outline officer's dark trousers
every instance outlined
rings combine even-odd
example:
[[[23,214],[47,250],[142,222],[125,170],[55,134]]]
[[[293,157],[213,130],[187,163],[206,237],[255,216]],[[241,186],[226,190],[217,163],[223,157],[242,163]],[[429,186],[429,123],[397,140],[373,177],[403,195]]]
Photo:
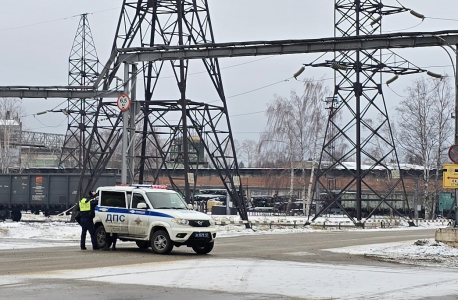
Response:
[[[82,228],[80,244],[81,248],[86,248],[85,247],[86,234],[88,230],[91,237],[91,240],[93,249],[98,249],[95,232],[95,229],[92,218],[81,217],[81,222],[80,224]]]

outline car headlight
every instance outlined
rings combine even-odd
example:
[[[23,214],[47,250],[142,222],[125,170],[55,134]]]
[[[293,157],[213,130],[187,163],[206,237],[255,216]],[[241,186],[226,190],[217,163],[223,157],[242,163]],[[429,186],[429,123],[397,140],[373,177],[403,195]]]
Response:
[[[214,226],[216,224],[214,220],[212,219],[210,219],[209,222],[211,226]]]
[[[172,222],[174,222],[180,225],[189,225],[189,221],[185,219],[180,219],[174,218],[173,217]]]

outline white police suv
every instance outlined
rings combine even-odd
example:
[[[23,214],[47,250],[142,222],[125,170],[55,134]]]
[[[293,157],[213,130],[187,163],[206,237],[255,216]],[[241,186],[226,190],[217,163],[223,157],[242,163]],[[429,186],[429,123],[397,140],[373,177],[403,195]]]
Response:
[[[174,246],[178,247],[184,245],[191,247],[197,254],[207,254],[213,249],[216,236],[216,229],[212,218],[206,214],[189,209],[187,204],[177,192],[171,190],[167,190],[165,186],[152,185],[148,186],[140,185],[132,185],[128,186],[113,186],[101,187],[97,189],[98,204],[96,208],[94,221],[99,248],[105,247],[107,233],[117,233],[118,239],[125,241],[135,241],[138,247],[144,249],[151,247],[154,252],[160,254],[169,254]]]

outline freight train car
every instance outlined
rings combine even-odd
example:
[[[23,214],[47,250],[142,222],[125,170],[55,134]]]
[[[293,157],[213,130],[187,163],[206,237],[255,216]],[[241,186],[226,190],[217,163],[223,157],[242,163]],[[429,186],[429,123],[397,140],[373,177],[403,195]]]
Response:
[[[0,220],[4,220],[10,218],[14,221],[19,221],[23,215],[20,211],[29,210],[35,213],[40,211],[47,215],[59,213],[73,206],[77,200],[77,192],[80,179],[80,174],[70,173],[63,173],[55,174],[51,173],[41,174],[32,174],[24,173],[22,174],[0,174]],[[116,185],[117,174],[102,174],[99,179],[94,189],[100,186]],[[87,186],[87,180],[83,185]]]
[[[404,199],[404,195],[400,193],[392,195],[392,197],[385,199],[385,202],[380,203],[380,199],[378,195],[363,192],[361,202],[361,210],[363,217],[374,211],[378,215],[391,215],[393,212],[391,208],[395,209],[400,213],[404,215],[409,215],[413,208],[413,199],[407,196],[408,204]],[[348,192],[341,195],[338,201],[332,205],[326,213],[333,213],[333,209],[341,209],[337,204],[338,202],[352,217],[356,216],[356,192]],[[319,204],[323,207],[331,203],[335,196],[322,193],[320,196],[321,199]],[[387,205],[388,202],[391,206]]]

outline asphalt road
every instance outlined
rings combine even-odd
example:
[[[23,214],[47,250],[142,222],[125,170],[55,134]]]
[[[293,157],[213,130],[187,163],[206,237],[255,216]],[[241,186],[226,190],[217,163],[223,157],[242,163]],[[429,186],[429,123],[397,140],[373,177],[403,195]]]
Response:
[[[396,264],[377,261],[364,257],[326,251],[324,249],[370,244],[434,238],[435,229],[423,230],[349,231],[331,231],[267,235],[256,235],[222,238],[218,239],[212,252],[207,255],[196,255],[191,248],[183,247],[175,248],[170,255],[157,255],[148,250],[138,249],[134,243],[118,242],[118,251],[81,251],[77,243],[65,247],[0,250],[0,275],[10,279],[25,274],[40,273],[51,271],[105,267],[152,262],[163,262],[196,259],[219,258],[223,259],[238,258],[335,264],[380,265],[396,268]],[[264,295],[235,294],[202,290],[187,290],[172,288],[111,284],[77,280],[31,280],[25,283],[0,283],[0,299],[13,299],[17,300],[30,299],[45,300],[62,299],[70,300],[77,299],[148,299],[154,292],[154,299],[198,299],[202,300],[213,299],[294,299],[294,298]]]

